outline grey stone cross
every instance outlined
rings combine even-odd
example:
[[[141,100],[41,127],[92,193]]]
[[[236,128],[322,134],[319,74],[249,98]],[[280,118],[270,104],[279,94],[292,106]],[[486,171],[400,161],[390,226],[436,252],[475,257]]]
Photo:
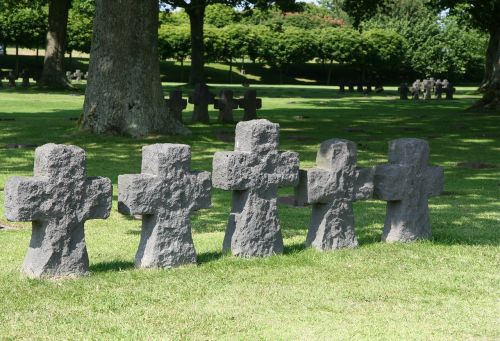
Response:
[[[317,154],[316,167],[305,171],[301,171],[299,186],[295,190],[299,200],[313,204],[310,226],[305,244],[324,251],[335,249],[357,247],[358,243],[355,234],[352,201],[371,198],[373,194],[373,168],[356,168],[356,144],[350,141],[339,139],[330,139],[321,144]]]
[[[196,263],[196,254],[192,238],[190,220],[189,216],[192,211],[209,207],[211,203],[211,180],[209,172],[190,172],[191,152],[189,145],[175,144],[155,144],[143,147],[142,152],[142,167],[141,174],[119,175],[118,180],[119,191],[118,200],[118,210],[122,213],[128,215],[142,215],[142,230],[140,242],[135,261],[137,267],[170,268],[190,263]]]
[[[209,122],[208,106],[214,103],[215,97],[209,90],[208,86],[205,84],[199,83],[195,85],[195,89],[193,94],[189,96],[189,103],[194,104],[194,109],[192,117],[192,122],[199,122],[203,123],[208,124]]]
[[[238,101],[233,98],[233,90],[222,90],[220,93],[219,99],[215,100],[214,108],[219,110],[219,115],[218,120],[222,123],[234,123],[233,110],[238,108]]]
[[[374,197],[387,201],[386,218],[382,240],[390,242],[398,241],[404,242],[431,237],[431,229],[428,208],[428,198],[439,194],[443,191],[444,181],[444,175],[442,167],[434,166],[428,166],[429,150],[428,143],[424,140],[412,138],[402,138],[390,142],[388,155],[389,163],[377,166],[374,179]]]
[[[262,98],[257,98],[257,94],[255,90],[247,90],[244,94],[243,98],[239,100],[239,108],[244,109],[243,121],[247,121],[252,120],[257,118],[257,110],[262,108]]]
[[[112,198],[112,187],[111,182],[108,178],[98,177],[87,178],[85,152],[80,147],[66,145],[46,144],[36,149],[35,154],[34,177],[13,177],[8,180],[5,187],[5,213],[8,220],[13,221],[32,221],[32,235],[28,251],[21,271],[28,276],[37,278],[46,277],[79,276],[88,272],[89,261],[84,236],[84,224],[87,219],[106,219],[110,214]]]
[[[24,69],[21,74],[22,80],[22,85],[20,85],[24,88],[28,88],[30,86],[30,82],[29,81],[30,77],[29,70],[25,69]]]
[[[233,191],[232,202],[232,208],[229,218],[223,245],[223,252],[231,250],[233,255],[248,257],[253,256],[266,256],[283,253],[283,243],[277,209],[277,191],[279,186],[295,186],[298,181],[299,161],[297,153],[288,151],[278,151],[279,137],[279,125],[262,119],[237,123],[236,127],[235,146],[235,152],[216,152],[213,161],[213,183],[214,187]]]
[[[182,111],[186,108],[187,104],[187,100],[182,98],[182,91],[180,90],[173,90],[169,92],[169,99],[165,100],[170,112],[178,121],[182,122]]]
[[[17,76],[13,71],[9,71],[7,77],[6,77],[8,81],[8,87],[16,87],[16,81],[18,77]]]
[[[82,74],[81,70],[77,69],[74,74],[74,76],[76,80],[77,81],[81,81],[83,76],[83,72]]]

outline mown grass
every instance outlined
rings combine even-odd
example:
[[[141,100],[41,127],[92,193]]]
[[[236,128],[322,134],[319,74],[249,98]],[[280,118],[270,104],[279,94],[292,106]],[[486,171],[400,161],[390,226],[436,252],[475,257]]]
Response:
[[[420,137],[428,140],[431,147],[431,162],[444,166],[446,178],[445,194],[430,200],[433,240],[408,244],[380,244],[386,204],[379,201],[355,202],[356,230],[361,246],[357,249],[323,253],[303,247],[311,209],[280,205],[279,210],[285,241],[285,255],[261,259],[241,259],[221,254],[221,245],[230,202],[230,193],[214,189],[212,209],[197,212],[192,219],[199,264],[167,271],[134,269],[133,262],[139,239],[140,221],[122,216],[116,212],[117,174],[139,172],[142,145],[160,142],[190,143],[193,154],[193,169],[210,170],[214,151],[233,149],[233,142],[219,140],[216,136],[232,134],[234,125],[188,125],[193,133],[190,137],[151,136],[139,140],[116,136],[95,136],[78,130],[71,118],[80,115],[83,99],[82,91],[46,94],[33,90],[0,90],[0,190],[8,177],[17,174],[32,175],[34,148],[20,149],[4,148],[8,144],[42,144],[48,142],[76,144],[84,148],[88,155],[88,174],[111,177],[114,185],[114,206],[110,219],[86,222],[86,239],[91,261],[91,276],[77,280],[40,281],[21,278],[19,271],[31,234],[30,224],[6,222],[3,213],[3,197],[0,193],[0,223],[18,229],[0,229],[0,338],[97,339],[107,338],[154,339],[449,339],[500,338],[499,317],[500,165],[500,114],[463,111],[478,97],[473,88],[459,88],[456,101],[403,102],[396,99],[395,88],[390,88],[382,95],[366,96],[355,94],[339,95],[336,90],[327,87],[259,86],[257,90],[264,103],[259,115],[281,124],[281,148],[299,151],[303,168],[313,166],[318,143],[334,136],[358,142],[358,161],[363,167],[385,162],[388,140],[400,137]],[[458,166],[462,162],[481,163],[492,168],[472,169]],[[188,121],[192,110],[189,106],[183,118]],[[281,195],[291,195],[290,188],[281,190]],[[179,84],[165,84],[166,91]],[[238,95],[245,88],[233,87]],[[213,86],[215,92],[226,86]]]

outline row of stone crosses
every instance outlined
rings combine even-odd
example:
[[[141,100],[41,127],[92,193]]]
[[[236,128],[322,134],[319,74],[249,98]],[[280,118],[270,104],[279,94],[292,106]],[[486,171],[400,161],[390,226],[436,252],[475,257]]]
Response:
[[[423,93],[423,99],[428,100],[432,99],[432,94],[434,93],[436,99],[442,99],[443,92],[447,100],[453,100],[453,95],[456,89],[453,87],[452,83],[445,79],[442,81],[439,79],[435,80],[431,76],[431,78],[422,80],[418,79],[409,88],[407,83],[402,83],[398,89],[400,95],[400,99],[404,100],[408,100],[408,95],[411,94],[413,100],[419,100]]]
[[[283,253],[283,242],[277,208],[278,187],[293,186],[297,198],[312,205],[312,214],[305,244],[324,251],[342,248],[355,248],[358,244],[354,226],[353,201],[374,198],[387,201],[386,217],[382,240],[405,242],[431,236],[427,198],[441,193],[444,182],[443,168],[428,165],[429,147],[425,140],[410,138],[397,139],[389,142],[388,163],[370,168],[357,168],[355,143],[347,140],[331,139],[320,144],[315,167],[307,170],[299,170],[299,154],[291,151],[279,151],[279,125],[263,119],[240,122],[236,127],[234,151],[215,152],[213,159],[213,172],[190,170],[191,155],[190,146],[181,144],[156,144],[143,147],[141,173],[118,176],[118,212],[127,215],[140,215],[142,219],[142,231],[135,261],[137,267],[170,268],[197,262],[191,231],[190,215],[192,211],[211,207],[211,187],[232,191],[232,204],[222,249],[236,256],[247,257],[276,255]],[[89,272],[89,262],[84,235],[84,222],[90,219],[105,219],[109,217],[112,204],[112,185],[110,179],[103,177],[86,177],[86,153],[78,146],[47,144],[35,149],[34,177],[10,177],[5,186],[5,215],[9,221],[32,221],[32,236],[21,271],[29,277],[44,278],[85,275]]]
[[[30,74],[28,70],[24,69],[18,74],[12,70],[4,74],[1,70],[0,73],[0,88],[4,87],[3,81],[4,77],[7,81],[7,87],[11,88],[15,88],[16,86],[16,80],[19,78],[23,79],[22,80],[21,87],[26,88],[30,87]]]
[[[234,123],[233,110],[240,108],[244,109],[243,121],[249,121],[257,118],[257,109],[262,108],[262,99],[257,97],[256,90],[246,90],[242,98],[234,98],[233,90],[224,90],[220,91],[219,98],[216,99],[214,94],[210,92],[206,84],[200,83],[195,85],[194,92],[188,98],[188,100],[182,98],[182,90],[174,90],[169,92],[169,98],[165,100],[170,113],[178,120],[182,123],[182,112],[186,107],[188,102],[194,104],[194,108],[192,118],[193,122],[209,123],[209,118],[208,109],[210,104],[213,104],[215,109],[219,109],[218,121],[222,123]]]

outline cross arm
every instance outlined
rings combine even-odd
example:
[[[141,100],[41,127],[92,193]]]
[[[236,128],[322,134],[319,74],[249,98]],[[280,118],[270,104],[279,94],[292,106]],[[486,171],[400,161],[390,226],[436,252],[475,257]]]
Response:
[[[155,203],[156,199],[154,192],[154,188],[156,188],[155,180],[156,176],[145,174],[129,174],[125,175],[119,175],[118,180],[119,193],[118,196],[118,211],[123,214],[128,215],[133,215],[137,214],[141,215],[148,214],[154,214],[156,209]]]
[[[206,171],[200,171],[198,172],[193,172],[191,177],[193,186],[192,203],[192,209],[197,210],[205,208],[209,208],[211,205],[211,192],[212,186],[211,177],[211,173]]]
[[[41,219],[44,215],[44,210],[43,205],[48,202],[48,197],[45,191],[45,181],[40,177],[23,177],[15,176],[8,179],[4,189],[5,197],[5,212],[6,218],[10,221],[31,221]]]
[[[83,202],[83,210],[85,219],[105,219],[109,217],[112,204],[112,184],[110,178],[100,177],[90,177],[85,180]]]
[[[299,157],[298,153],[289,151],[280,151],[278,153],[277,166],[275,172],[270,176],[276,179],[271,179],[271,183],[275,181],[278,186],[296,186],[299,181]]]
[[[374,185],[374,178],[375,168],[371,167],[369,168],[356,168],[356,178],[354,184],[354,196],[355,200],[369,199],[373,197]]]
[[[212,182],[214,187],[226,190],[243,190],[248,188],[253,180],[251,160],[251,154],[247,152],[215,152],[213,160],[213,178]]]
[[[334,187],[330,179],[330,172],[317,168],[313,168],[306,171],[301,169],[299,178],[300,178],[299,184],[296,188],[296,195],[298,201],[310,203],[329,203],[334,193]]]
[[[380,165],[375,168],[374,183],[374,197],[378,199],[390,201],[401,200],[409,187],[407,183],[408,179],[407,175],[410,171],[409,167],[407,166],[396,164],[383,164],[385,165]]]
[[[424,177],[426,192],[428,196],[436,196],[442,193],[444,189],[444,171],[442,167],[438,166],[428,166],[424,173]]]

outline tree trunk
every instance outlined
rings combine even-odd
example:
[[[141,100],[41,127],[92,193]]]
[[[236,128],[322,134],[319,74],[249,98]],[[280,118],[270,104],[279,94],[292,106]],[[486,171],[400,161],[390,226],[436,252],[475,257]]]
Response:
[[[232,57],[229,62],[229,83],[232,84],[232,65],[233,67],[232,61]]]
[[[185,8],[186,12],[189,16],[190,22],[191,46],[191,66],[189,79],[189,83],[193,85],[205,82],[204,71],[204,34],[203,32],[205,8],[205,0],[193,0],[188,7]]]
[[[500,110],[500,26],[489,31],[490,35],[488,47],[486,53],[486,58],[485,73],[481,90],[484,94],[482,99],[475,104],[472,108],[475,109],[487,109]]]
[[[115,133],[136,136],[141,136],[154,132],[188,134],[189,130],[173,117],[169,113],[164,100],[160,77],[158,45],[158,20],[159,4],[157,0],[95,0],[96,7],[89,66],[89,77],[85,94],[84,111],[80,122],[80,126],[95,133]]]
[[[16,55],[16,63],[15,74],[18,75],[19,73],[19,48],[18,44],[15,45]]]
[[[49,29],[47,35],[47,42],[46,46],[43,70],[38,84],[42,86],[47,86],[53,88],[70,88],[72,87],[65,75],[64,68],[64,61],[66,42],[67,31],[68,13],[70,5],[70,0],[49,0],[49,13],[48,17]]]

